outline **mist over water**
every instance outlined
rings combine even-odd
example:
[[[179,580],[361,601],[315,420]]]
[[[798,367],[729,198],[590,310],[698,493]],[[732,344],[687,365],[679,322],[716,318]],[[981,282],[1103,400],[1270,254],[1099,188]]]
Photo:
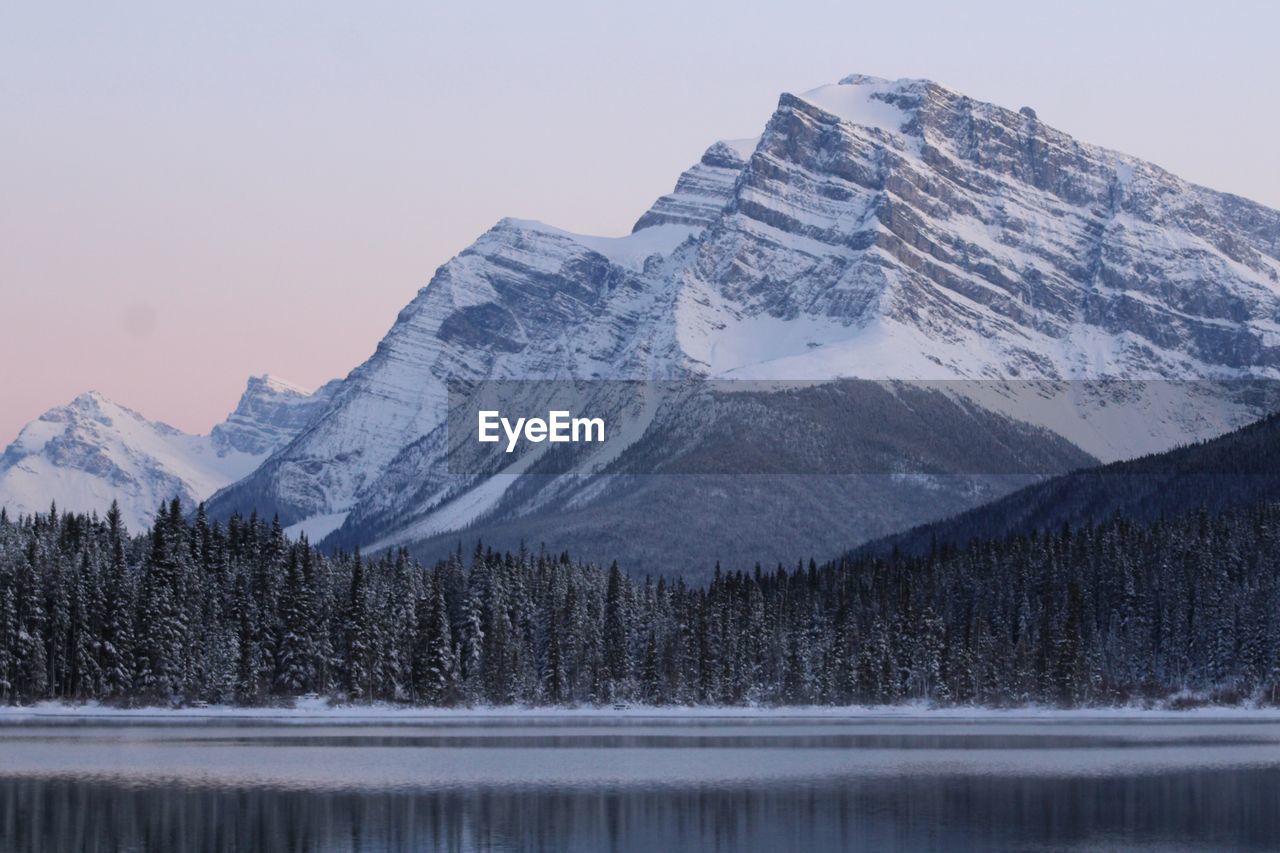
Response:
[[[1280,840],[1280,723],[1204,721],[895,721],[855,720],[445,722],[424,724],[12,725],[0,729],[0,849],[15,851],[82,850],[203,851],[611,850],[851,850],[1272,849]]]

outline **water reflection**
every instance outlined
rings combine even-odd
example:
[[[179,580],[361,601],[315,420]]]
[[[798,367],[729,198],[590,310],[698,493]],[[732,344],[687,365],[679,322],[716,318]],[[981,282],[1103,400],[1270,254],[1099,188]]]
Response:
[[[150,787],[67,780],[18,779],[0,782],[0,848],[9,851],[246,851],[576,850],[589,851],[941,849],[1097,849],[1133,846],[1273,849],[1280,839],[1280,777],[1273,769],[1100,779],[951,777],[932,780],[911,778],[873,784],[860,780],[772,789],[767,787],[621,790],[478,789],[406,794]]]
[[[1275,725],[1007,725],[628,726],[358,727],[0,727],[0,851],[286,851],[549,850],[590,851],[779,850],[1276,849],[1280,844],[1280,766]],[[365,760],[385,762],[395,787],[329,784]],[[471,782],[454,782],[450,769],[505,752],[514,743],[504,774],[491,768]],[[536,765],[558,764],[564,760],[616,765],[603,777],[535,773]],[[303,759],[323,764],[330,773],[279,785]],[[680,769],[680,756],[711,758],[703,780]],[[284,777],[246,775],[248,755],[261,765],[282,765]],[[70,769],[55,756],[79,742],[80,766]],[[222,761],[239,773],[208,777],[199,768]],[[820,768],[806,775],[775,772],[791,762]],[[739,770],[721,773],[715,759],[728,753]],[[42,751],[59,770],[40,768]]]

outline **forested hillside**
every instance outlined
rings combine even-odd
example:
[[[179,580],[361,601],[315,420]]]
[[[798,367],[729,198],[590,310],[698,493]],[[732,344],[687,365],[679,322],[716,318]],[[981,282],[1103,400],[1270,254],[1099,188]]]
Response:
[[[1223,514],[1194,513],[1149,526],[1126,521],[982,543],[920,557],[867,558],[745,572],[719,572],[705,589],[666,579],[632,580],[615,566],[607,570],[552,554],[475,552],[423,568],[402,552],[368,560],[356,554],[327,556],[285,537],[279,525],[235,518],[224,526],[165,507],[148,535],[129,538],[114,511],[105,519],[56,513],[12,520],[0,513],[0,700],[99,699],[122,704],[273,703],[311,692],[357,702],[578,704],[622,701],[689,704],[898,702],[1103,704],[1193,690],[1273,701],[1280,672],[1280,506],[1264,504]]]
[[[859,554],[888,554],[895,550],[921,555],[939,544],[964,545],[972,539],[1000,538],[1068,525],[1076,527],[1118,516],[1136,521],[1150,522],[1202,509],[1217,513],[1280,499],[1280,415],[1272,415],[1221,436],[1160,453],[1063,474],[952,517],[876,540],[857,549]]]

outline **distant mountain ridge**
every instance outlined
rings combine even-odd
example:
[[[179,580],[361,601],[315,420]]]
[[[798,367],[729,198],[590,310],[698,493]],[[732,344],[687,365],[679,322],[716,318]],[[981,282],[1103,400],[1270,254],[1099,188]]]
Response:
[[[137,530],[147,527],[159,503],[176,497],[189,507],[254,470],[267,456],[307,425],[334,389],[332,382],[312,394],[269,375],[251,377],[235,410],[207,436],[190,435],[117,404],[97,392],[84,393],[66,405],[54,408],[26,426],[0,457],[0,504],[12,515],[47,511],[54,501],[63,511],[103,512],[114,500],[119,502],[125,523]]]
[[[714,144],[622,238],[587,237],[529,221],[504,219],[441,269],[399,316],[373,355],[346,378],[313,425],[210,504],[219,513],[258,508],[319,536],[339,527],[344,543],[413,544],[425,529],[483,535],[486,525],[507,524],[546,500],[515,499],[500,481],[440,481],[448,379],[664,379],[683,376],[737,379],[1159,379],[1280,375],[1280,213],[1249,201],[1193,185],[1136,158],[1078,142],[1025,111],[981,103],[929,81],[853,77],[798,95],[784,94],[759,139]],[[1124,458],[1224,431],[1266,413],[1240,400],[1205,400],[1203,406],[1148,412],[1136,402],[1122,429],[1093,414],[1116,411],[1103,399],[1082,403],[1082,414],[1064,435],[1102,460]],[[923,496],[900,520],[904,527],[955,509],[955,502]],[[875,535],[864,514],[849,502],[846,536]],[[757,542],[755,519],[743,517],[721,535]],[[568,475],[545,489],[601,493]],[[687,522],[674,513],[649,519],[658,532]]]

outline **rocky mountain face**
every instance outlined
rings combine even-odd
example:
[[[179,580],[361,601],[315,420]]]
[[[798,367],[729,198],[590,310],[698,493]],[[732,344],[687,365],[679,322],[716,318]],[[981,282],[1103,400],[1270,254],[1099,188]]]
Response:
[[[26,426],[0,458],[0,503],[11,515],[46,511],[54,501],[62,510],[103,513],[113,500],[119,502],[125,522],[135,529],[145,528],[160,502],[177,497],[189,507],[254,470],[266,457],[305,427],[332,391],[332,383],[312,394],[270,376],[252,377],[236,409],[207,436],[190,435],[113,402],[97,392],[84,393],[65,406],[54,408]]]
[[[700,242],[686,277],[682,349],[717,374],[807,376],[852,371],[890,376],[1093,377],[1105,375],[1138,378],[1209,376],[1277,368],[1277,300],[1280,293],[1280,213],[1239,198],[1196,187],[1138,159],[1084,144],[1040,122],[1031,109],[1017,112],[977,102],[926,81],[887,82],[853,77],[798,97],[785,95],[734,187],[734,196]],[[805,329],[806,345],[746,362],[724,348],[733,331],[782,320]]]
[[[627,460],[534,482],[517,476],[444,477],[446,381],[500,379],[835,379],[983,380],[962,391],[995,411],[1048,428],[1099,459],[1123,458],[1225,430],[1263,413],[1259,401],[1207,393],[1194,405],[1153,403],[1142,393],[1119,410],[1100,392],[1072,396],[1076,417],[1045,416],[988,390],[1002,381],[1037,380],[1059,389],[1078,379],[1158,380],[1276,376],[1280,369],[1280,213],[1244,199],[1187,183],[1150,163],[1080,142],[1041,122],[1035,113],[978,102],[931,82],[854,77],[798,95],[784,94],[759,139],[715,144],[622,238],[587,237],[528,221],[504,220],[443,267],[402,312],[373,355],[342,382],[315,423],[211,503],[219,513],[256,508],[347,543],[390,545],[471,536],[557,505],[550,495],[577,495],[541,523],[539,537],[555,547],[557,532],[572,524],[582,542],[614,522],[591,501],[635,481],[610,477]],[[824,501],[845,524],[803,548],[845,547],[882,529],[867,516],[875,491],[834,488]],[[907,501],[890,523],[903,527],[995,496],[958,482]],[[718,542],[779,543],[760,532],[786,498],[747,500],[737,516],[719,515]],[[672,502],[647,509],[649,530],[670,532],[691,523]],[[679,481],[694,501],[746,485]],[[651,446],[677,428],[659,412],[648,427]],[[645,566],[670,566],[671,554],[656,546]],[[1049,436],[1029,456],[1061,452]]]
[[[246,389],[233,412],[224,421],[213,428],[210,435],[214,447],[220,453],[240,453],[264,457],[303,431],[328,401],[341,380],[333,380],[314,391],[308,391],[269,374],[249,378]]]

